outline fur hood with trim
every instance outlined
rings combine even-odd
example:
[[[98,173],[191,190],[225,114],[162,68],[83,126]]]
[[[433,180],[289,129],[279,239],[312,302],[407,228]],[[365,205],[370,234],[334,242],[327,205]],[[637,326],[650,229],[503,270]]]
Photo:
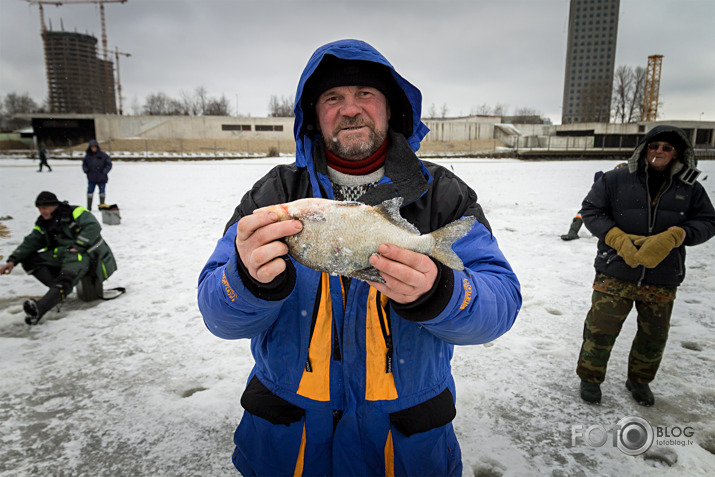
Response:
[[[697,168],[697,161],[693,147],[685,132],[681,129],[674,126],[662,125],[651,129],[640,141],[634,150],[628,161],[628,168],[630,173],[634,173],[640,168],[645,167],[646,146],[658,136],[663,135],[676,136],[680,142],[679,144],[673,144],[678,151],[678,157],[674,159],[670,166],[670,176],[677,176],[687,184],[692,184],[697,178],[700,172]]]

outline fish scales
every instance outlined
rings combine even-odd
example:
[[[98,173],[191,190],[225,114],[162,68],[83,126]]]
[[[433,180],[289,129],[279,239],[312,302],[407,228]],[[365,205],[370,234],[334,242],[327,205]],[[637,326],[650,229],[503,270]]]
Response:
[[[369,257],[376,253],[380,244],[388,243],[417,252],[427,254],[458,270],[464,269],[461,260],[451,249],[452,243],[467,233],[475,221],[474,217],[465,217],[429,234],[421,235],[413,225],[399,215],[399,208],[403,199],[399,196],[374,207],[357,202],[345,202],[326,199],[302,199],[292,202],[265,207],[258,210],[274,212],[280,220],[300,220],[303,225],[301,232],[283,239],[288,246],[289,253],[296,261],[310,268],[335,275],[342,275],[369,281],[384,282],[378,271],[369,264]]]

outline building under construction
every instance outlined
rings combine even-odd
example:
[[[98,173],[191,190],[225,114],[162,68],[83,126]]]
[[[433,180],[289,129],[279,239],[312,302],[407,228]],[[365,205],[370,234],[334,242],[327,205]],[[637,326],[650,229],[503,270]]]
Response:
[[[116,109],[113,63],[97,56],[97,39],[91,35],[60,31],[44,30],[43,35],[50,113],[85,113],[116,114]]]

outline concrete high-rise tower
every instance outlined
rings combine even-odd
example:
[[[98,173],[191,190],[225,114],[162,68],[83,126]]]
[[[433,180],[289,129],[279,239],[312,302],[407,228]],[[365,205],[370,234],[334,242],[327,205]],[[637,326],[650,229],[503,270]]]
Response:
[[[117,112],[115,99],[113,75],[105,76],[105,67],[109,72],[113,71],[113,64],[97,57],[97,39],[93,36],[76,33],[45,30],[43,36],[48,83],[50,111],[54,113],[90,113],[113,114]]]
[[[570,0],[568,45],[567,49],[564,88],[562,107],[562,124],[589,122],[608,122],[610,118],[611,100],[617,39],[620,0]]]

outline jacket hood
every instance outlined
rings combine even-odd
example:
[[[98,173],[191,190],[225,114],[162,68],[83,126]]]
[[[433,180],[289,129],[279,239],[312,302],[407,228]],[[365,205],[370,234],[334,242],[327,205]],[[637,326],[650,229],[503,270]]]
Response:
[[[322,46],[315,51],[309,60],[302,73],[297,89],[294,110],[295,114],[294,133],[296,141],[296,165],[303,167],[312,162],[312,147],[318,136],[312,137],[305,132],[304,124],[305,116],[301,103],[306,83],[326,55],[331,55],[341,59],[350,60],[359,60],[373,62],[386,66],[389,70],[398,88],[411,108],[411,129],[408,133],[404,134],[411,149],[416,152],[419,148],[421,141],[429,131],[425,124],[421,120],[421,105],[422,99],[420,90],[400,76],[384,56],[369,44],[359,40],[348,39],[336,41]]]
[[[635,173],[641,165],[645,163],[646,148],[647,144],[651,142],[658,136],[668,136],[668,138],[662,138],[675,146],[678,153],[678,157],[673,162],[670,167],[671,175],[679,175],[682,180],[687,183],[692,183],[700,173],[697,169],[697,161],[694,150],[685,132],[681,129],[674,126],[662,125],[651,129],[640,141],[628,161],[629,173]]]
[[[87,150],[85,151],[88,153],[92,152],[91,149],[92,146],[96,146],[97,148],[97,152],[101,151],[101,149],[98,142],[94,139],[89,141]]]

